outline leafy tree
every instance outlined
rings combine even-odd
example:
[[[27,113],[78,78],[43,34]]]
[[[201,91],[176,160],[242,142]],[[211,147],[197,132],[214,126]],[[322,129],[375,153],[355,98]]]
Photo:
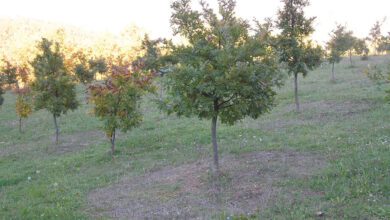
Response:
[[[112,74],[105,80],[103,84],[97,84],[88,86],[90,96],[90,101],[94,103],[93,112],[100,120],[104,122],[104,130],[111,143],[111,152],[114,153],[115,145],[116,131],[119,129],[124,132],[128,131],[137,126],[142,121],[142,114],[140,110],[140,104],[141,96],[144,91],[151,89],[150,80],[152,76],[151,74],[143,74],[141,62],[134,65],[131,70],[131,63],[126,63],[122,65],[117,65],[111,64],[109,72]]]
[[[9,87],[17,82],[17,67],[16,67],[9,62],[9,61],[4,59],[3,62],[7,65],[1,69],[1,73],[3,76],[4,84],[8,84]]]
[[[70,110],[75,110],[78,106],[78,102],[76,98],[76,94],[75,83],[73,82],[68,70],[64,67],[63,56],[60,51],[60,47],[59,43],[52,44],[53,42],[43,38],[38,47],[41,53],[37,55],[32,63],[35,79],[31,86],[34,93],[34,103],[35,109],[47,109],[53,116],[54,123],[56,128],[56,143],[58,143],[58,134],[59,132],[57,122],[57,118],[61,116],[61,114],[65,114]]]
[[[31,92],[29,86],[30,81],[29,80],[29,75],[27,69],[22,67],[17,67],[18,76],[18,80],[16,88],[17,95],[17,99],[15,105],[15,110],[19,118],[19,132],[22,133],[22,122],[23,118],[27,118],[32,112],[32,108],[33,106]],[[22,86],[18,84],[20,83],[18,82],[23,82]]]
[[[381,28],[385,20],[384,18],[382,22],[378,21],[376,21],[376,22],[370,30],[369,37],[370,40],[373,47],[375,51],[375,55],[377,55],[381,38],[382,37]]]
[[[17,99],[15,105],[15,110],[19,118],[19,132],[22,133],[22,122],[23,118],[27,118],[32,112],[32,107],[33,107],[29,90],[28,86],[24,88],[18,89],[17,93],[18,93]]]
[[[334,71],[334,67],[335,63],[339,63],[342,59],[342,55],[346,52],[348,48],[346,47],[347,43],[346,44],[347,38],[346,39],[347,34],[346,27],[342,25],[337,25],[336,29],[332,30],[331,35],[330,33],[331,38],[327,44],[327,48],[329,52],[328,57],[328,62],[332,64],[332,76],[331,81],[335,81]]]
[[[358,40],[354,35],[352,31],[346,29],[346,26],[342,26],[344,27],[343,41],[343,48],[345,51],[346,52],[342,55],[348,54],[350,62],[350,66],[353,67],[352,56],[355,52],[356,44]]]
[[[389,50],[390,52],[390,33],[389,31],[388,36],[382,36],[378,46],[378,52],[381,53],[387,52],[387,54]]]
[[[354,50],[357,55],[363,55],[361,59],[363,60],[367,60],[368,58],[369,49],[366,43],[365,39],[360,39],[356,38],[355,44],[354,46]]]
[[[386,69],[381,68],[375,65],[374,68],[369,68],[364,70],[364,71],[367,75],[377,86],[377,88],[379,88],[385,84],[390,84],[390,62],[389,62]],[[386,99],[388,100],[386,101],[390,101],[390,90],[386,90],[386,92],[388,95]]]
[[[310,70],[312,70],[320,65],[323,52],[320,46],[314,46],[311,41],[306,39],[314,32],[313,23],[316,17],[306,18],[304,12],[304,8],[309,5],[309,0],[281,0],[284,4],[283,8],[278,11],[278,19],[276,23],[281,32],[278,41],[278,45],[280,52],[280,61],[287,64],[287,69],[289,74],[293,74],[294,76],[295,98],[296,110],[299,111],[298,89],[298,74],[300,73],[306,76]]]
[[[214,172],[219,173],[218,151],[216,131],[218,118],[225,124],[231,125],[247,116],[257,118],[264,113],[269,111],[273,105],[275,92],[272,87],[279,85],[282,76],[279,71],[277,59],[272,48],[266,41],[262,41],[259,30],[251,35],[250,26],[247,21],[236,17],[234,11],[236,2],[232,0],[219,0],[219,16],[206,3],[201,1],[202,11],[192,10],[190,0],[176,0],[171,5],[173,12],[171,19],[171,25],[175,35],[180,35],[186,39],[187,43],[175,46],[171,45],[171,58],[175,61],[164,76],[163,81],[167,90],[167,97],[160,106],[169,113],[175,113],[180,116],[196,116],[201,119],[211,120],[211,132],[213,152]]]
[[[150,40],[147,34],[142,42],[142,46],[141,48],[145,51],[145,55],[141,59],[144,63],[143,69],[145,70],[161,76],[156,79],[159,83],[159,100],[162,101],[163,86],[161,80],[162,76],[169,71],[171,65],[177,63],[177,59],[169,53],[171,52],[170,48],[172,47],[172,42],[168,40],[164,39]]]
[[[76,65],[74,69],[74,71],[78,80],[79,81],[83,83],[84,85],[91,82],[94,78],[96,73],[105,73],[107,70],[106,64],[104,59],[95,59],[97,60],[92,59],[88,60],[88,63],[85,58],[83,58],[81,63]]]

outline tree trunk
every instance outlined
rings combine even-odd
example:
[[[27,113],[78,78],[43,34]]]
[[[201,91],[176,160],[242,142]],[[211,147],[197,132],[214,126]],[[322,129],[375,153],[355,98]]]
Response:
[[[161,102],[162,99],[163,89],[161,84],[160,87],[161,85],[159,92],[159,99]]]
[[[216,132],[217,118],[216,116],[212,118],[212,124],[211,128],[212,138],[213,156],[214,168],[214,172],[215,174],[219,174],[219,169],[218,152],[217,141],[216,136]]]
[[[110,139],[111,145],[111,152],[113,156],[115,149],[115,136],[116,134],[115,129],[111,135],[111,141]]]
[[[352,51],[349,51],[350,63],[351,68],[353,66],[352,61]]]
[[[298,91],[298,73],[294,73],[294,89],[295,97],[296,111],[299,111],[300,110],[299,106]]]
[[[19,121],[19,132],[22,133],[22,119],[20,116]]]
[[[57,123],[57,119],[55,114],[53,114],[54,123],[56,128],[56,144],[58,144],[58,138],[59,132]]]
[[[334,81],[335,81],[334,70],[334,65],[335,65],[333,61],[332,66],[332,76],[331,80]]]

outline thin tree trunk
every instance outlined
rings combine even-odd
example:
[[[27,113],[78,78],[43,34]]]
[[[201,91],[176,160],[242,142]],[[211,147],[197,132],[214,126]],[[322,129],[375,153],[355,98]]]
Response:
[[[300,109],[299,105],[298,92],[298,73],[294,73],[294,89],[295,97],[296,111],[299,111]]]
[[[335,81],[334,70],[334,61],[332,64],[332,79],[330,80]]]
[[[212,124],[211,128],[212,138],[213,156],[214,168],[214,172],[215,174],[219,174],[219,166],[218,155],[218,151],[216,135],[216,130],[217,118],[216,116],[212,118]]]
[[[162,98],[163,90],[162,85],[160,85],[159,95],[159,99],[161,102]]]
[[[19,132],[22,133],[22,119],[20,116],[19,121]]]
[[[58,144],[58,138],[59,132],[57,123],[57,119],[55,114],[53,114],[54,123],[56,128],[56,144]]]
[[[111,152],[113,156],[115,149],[115,138],[116,134],[115,129],[111,135],[111,141],[110,139],[111,143]]]
[[[352,61],[352,51],[349,51],[350,63],[351,68],[353,66]]]

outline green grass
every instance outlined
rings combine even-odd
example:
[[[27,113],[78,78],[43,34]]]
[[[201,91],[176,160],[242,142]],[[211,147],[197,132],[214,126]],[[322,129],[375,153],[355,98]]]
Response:
[[[323,211],[328,219],[387,219],[390,215],[390,105],[385,103],[383,91],[372,92],[374,86],[361,71],[369,64],[384,66],[390,60],[390,56],[375,56],[364,62],[354,56],[355,68],[349,68],[348,58],[336,66],[336,83],[330,82],[331,67],[325,64],[304,78],[299,78],[299,91],[302,108],[300,113],[294,112],[292,78],[288,79],[285,86],[278,92],[276,108],[258,120],[246,119],[232,127],[218,124],[217,133],[221,158],[232,156],[236,157],[261,150],[281,152],[292,151],[321,155],[325,161],[321,170],[307,177],[291,176],[277,179],[273,184],[281,189],[272,204],[266,206],[264,210],[254,210],[250,214],[237,212],[233,213],[228,210],[216,210],[208,216],[223,219],[232,214],[231,219],[313,219],[316,211]],[[77,110],[61,117],[59,121],[60,135],[60,145],[54,145],[54,126],[51,115],[45,111],[34,112],[24,123],[24,133],[18,134],[18,120],[13,108],[16,96],[9,91],[5,94],[5,102],[0,109],[0,219],[88,219],[97,217],[108,218],[114,216],[94,214],[87,196],[94,190],[120,183],[123,179],[136,177],[146,173],[160,170],[166,167],[174,167],[211,157],[210,122],[191,118],[168,117],[157,110],[150,97],[146,97],[143,107],[145,113],[143,125],[125,134],[120,133],[116,142],[117,153],[111,158],[109,144],[100,128],[101,123],[89,113],[91,107],[84,104]],[[159,192],[167,201],[180,187],[178,183],[171,186],[164,186]],[[84,103],[83,88],[79,86],[80,101]],[[227,185],[232,184],[229,176],[222,184]],[[206,176],[206,182],[212,181]],[[222,171],[229,172],[222,166]]]

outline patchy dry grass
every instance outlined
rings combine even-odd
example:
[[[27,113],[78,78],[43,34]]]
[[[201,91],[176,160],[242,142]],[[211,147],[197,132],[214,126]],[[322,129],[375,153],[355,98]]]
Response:
[[[92,214],[100,217],[133,219],[161,217],[165,219],[198,219],[211,218],[210,214],[218,210],[225,210],[229,212],[242,212],[246,213],[263,210],[274,203],[283,186],[276,185],[283,179],[292,178],[309,178],[313,172],[318,172],[323,166],[324,161],[322,157],[302,152],[278,152],[257,151],[243,155],[224,157],[221,161],[221,165],[224,169],[224,174],[216,180],[210,169],[210,161],[203,160],[188,164],[163,169],[138,176],[124,178],[103,188],[92,191],[88,196],[91,206],[89,210]]]

